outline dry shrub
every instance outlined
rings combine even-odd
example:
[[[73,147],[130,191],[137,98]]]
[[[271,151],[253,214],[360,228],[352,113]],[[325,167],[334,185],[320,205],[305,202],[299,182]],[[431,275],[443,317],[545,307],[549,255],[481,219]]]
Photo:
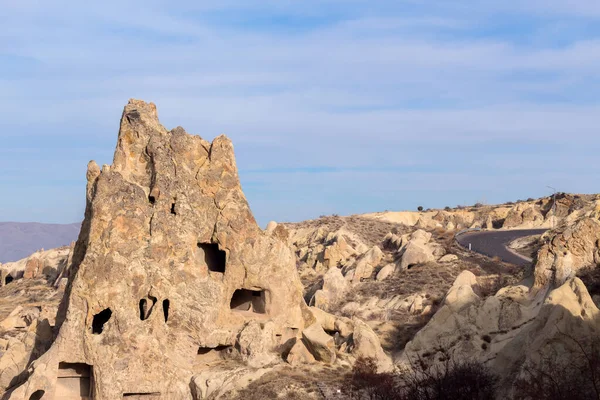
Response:
[[[576,338],[559,331],[561,335],[572,348],[572,352],[557,354],[543,358],[536,367],[527,367],[524,372],[525,376],[520,378],[515,384],[515,399],[520,400],[577,400],[600,399],[600,340],[597,336],[584,338]]]
[[[351,399],[385,400],[485,400],[495,398],[498,385],[498,378],[486,367],[480,363],[472,361],[468,362],[458,362],[450,355],[444,362],[431,366],[427,366],[423,359],[415,359],[410,368],[401,372],[391,373],[377,373],[375,361],[368,359],[358,359],[349,378],[348,388]]]
[[[370,358],[358,358],[355,363],[353,370],[349,377],[347,387],[349,391],[349,397],[352,399],[363,400],[361,399],[376,400],[401,399],[401,389],[396,375],[392,373],[377,373],[377,365],[376,361]]]

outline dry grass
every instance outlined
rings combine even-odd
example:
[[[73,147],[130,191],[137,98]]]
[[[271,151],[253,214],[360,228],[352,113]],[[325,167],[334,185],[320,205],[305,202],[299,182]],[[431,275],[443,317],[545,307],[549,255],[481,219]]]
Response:
[[[367,246],[381,245],[385,236],[392,231],[400,235],[412,231],[413,229],[401,224],[384,221],[376,219],[363,217],[358,215],[344,217],[336,216],[327,216],[314,220],[310,220],[297,223],[285,223],[284,225],[290,229],[299,229],[310,228],[314,229],[323,228],[330,232],[335,232],[343,227],[349,231],[355,233]]]
[[[0,288],[0,321],[7,317],[17,306],[35,306],[40,305],[46,307],[58,304],[62,298],[63,292],[54,288],[41,277],[36,279],[19,279],[12,282],[7,285]]]
[[[418,265],[408,270],[398,273],[382,282],[378,282],[374,281],[364,282],[351,292],[350,297],[347,301],[353,301],[353,296],[360,298],[375,296],[382,299],[389,298],[397,295],[406,296],[415,293],[425,292],[430,296],[434,298],[440,298],[444,296],[460,272],[465,268],[460,263],[446,264],[440,264],[433,262]]]
[[[277,399],[278,398],[296,400],[321,399],[323,398],[317,384],[318,383],[333,387],[342,387],[348,370],[342,367],[333,367],[325,365],[306,366],[306,365],[301,367],[295,368],[288,366],[271,371],[259,379],[253,382],[247,387],[235,393],[230,393],[220,397],[222,400],[232,400],[236,399],[251,400]]]

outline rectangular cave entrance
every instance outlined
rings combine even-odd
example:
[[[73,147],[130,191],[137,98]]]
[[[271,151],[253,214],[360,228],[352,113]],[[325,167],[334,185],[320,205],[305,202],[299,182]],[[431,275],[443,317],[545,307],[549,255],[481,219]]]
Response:
[[[226,252],[219,249],[218,244],[212,243],[197,243],[198,248],[197,252],[198,256],[198,259],[206,265],[209,271],[221,273],[225,273],[226,261]]]
[[[61,362],[59,364],[56,389],[54,398],[64,400],[91,400],[93,397],[93,381],[92,366],[82,363],[69,363]]]
[[[239,289],[234,292],[230,304],[231,310],[238,311],[244,311],[259,314],[266,314],[267,310],[267,294],[265,290],[258,290],[258,291],[243,289]]]

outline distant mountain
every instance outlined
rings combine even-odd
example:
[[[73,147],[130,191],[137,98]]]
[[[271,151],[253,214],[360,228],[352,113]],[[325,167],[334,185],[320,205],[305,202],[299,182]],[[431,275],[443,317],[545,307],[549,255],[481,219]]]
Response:
[[[42,248],[47,249],[68,245],[77,239],[81,225],[80,223],[68,224],[17,223],[15,222],[0,222],[0,263],[2,263],[19,260]]]

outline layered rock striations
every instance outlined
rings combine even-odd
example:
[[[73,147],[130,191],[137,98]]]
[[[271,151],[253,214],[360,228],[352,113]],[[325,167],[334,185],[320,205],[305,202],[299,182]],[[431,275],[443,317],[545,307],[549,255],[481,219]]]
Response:
[[[187,133],[180,127],[168,131],[159,123],[155,105],[132,99],[123,111],[113,165],[100,168],[93,161],[88,165],[87,204],[85,219],[74,253],[67,290],[57,320],[60,331],[50,350],[31,365],[27,381],[12,392],[9,399],[51,398],[93,398],[98,400],[128,397],[142,398],[187,399],[199,396],[191,383],[211,357],[218,360],[237,354],[245,360],[272,362],[271,356],[254,354],[276,352],[283,341],[300,337],[303,328],[314,321],[305,305],[292,251],[284,242],[262,232],[256,224],[240,186],[232,145],[226,136],[217,137],[212,143]],[[245,332],[260,331],[261,340],[250,340]]]

